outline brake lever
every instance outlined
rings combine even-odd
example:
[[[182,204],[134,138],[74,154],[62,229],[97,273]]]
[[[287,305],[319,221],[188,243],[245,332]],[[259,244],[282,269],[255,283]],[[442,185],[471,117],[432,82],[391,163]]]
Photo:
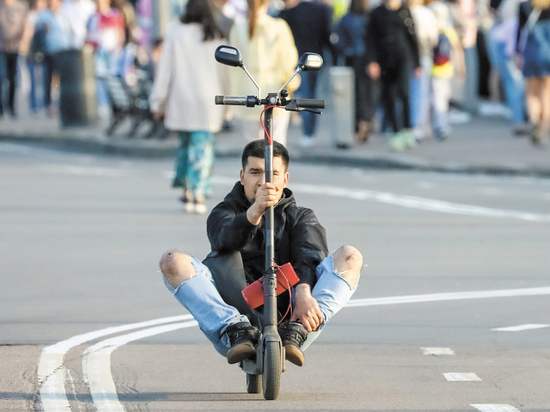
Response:
[[[296,111],[300,112],[301,111],[306,111],[314,114],[318,114],[318,115],[322,114],[322,111],[318,109],[310,109],[304,108],[300,108]]]

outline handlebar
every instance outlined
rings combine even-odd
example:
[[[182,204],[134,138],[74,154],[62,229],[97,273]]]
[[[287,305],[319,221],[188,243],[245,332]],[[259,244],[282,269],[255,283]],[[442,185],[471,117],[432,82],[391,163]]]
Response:
[[[313,111],[316,109],[325,109],[325,101],[318,99],[307,99],[303,98],[293,99],[288,99],[284,98],[278,98],[276,103],[274,105],[283,107],[288,111],[292,111],[309,110]],[[252,107],[259,105],[272,105],[272,100],[264,99],[260,100],[254,96],[223,96],[217,95],[215,98],[215,105],[230,105]]]
[[[301,98],[297,99],[293,99],[289,102],[295,101],[297,107],[300,108],[323,109],[325,108],[325,102],[324,100],[316,99],[312,99]]]

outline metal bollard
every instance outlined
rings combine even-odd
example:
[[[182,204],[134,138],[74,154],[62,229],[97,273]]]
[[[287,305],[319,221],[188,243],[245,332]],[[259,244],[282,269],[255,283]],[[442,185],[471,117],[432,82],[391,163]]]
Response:
[[[84,46],[83,50],[68,50],[58,53],[55,58],[55,66],[59,73],[60,79],[59,111],[61,123],[63,127],[72,126],[82,126],[90,124],[96,121],[98,117],[98,110],[96,93],[95,72],[95,64],[92,46]]]
[[[355,84],[353,68],[336,66],[329,69],[331,96],[328,100],[330,102],[331,132],[331,137],[332,141],[336,147],[344,149],[351,148],[354,144],[355,122]]]

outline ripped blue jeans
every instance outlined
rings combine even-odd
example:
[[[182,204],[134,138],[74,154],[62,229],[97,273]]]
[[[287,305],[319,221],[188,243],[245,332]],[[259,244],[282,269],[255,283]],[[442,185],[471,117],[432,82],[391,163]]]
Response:
[[[224,332],[229,325],[239,322],[248,321],[247,317],[241,314],[233,307],[225,303],[218,292],[209,269],[201,262],[193,257],[193,264],[197,275],[174,288],[164,279],[165,285],[173,294],[176,299],[190,312],[198,323],[201,330],[221,355],[225,356],[230,347],[229,337]],[[312,295],[317,301],[324,318],[324,322],[320,326],[317,331],[308,334],[308,338],[301,349],[305,350],[319,335],[326,324],[350,299],[357,287],[352,288],[348,282],[335,271],[333,256],[329,255],[316,267],[317,281],[312,291]]]

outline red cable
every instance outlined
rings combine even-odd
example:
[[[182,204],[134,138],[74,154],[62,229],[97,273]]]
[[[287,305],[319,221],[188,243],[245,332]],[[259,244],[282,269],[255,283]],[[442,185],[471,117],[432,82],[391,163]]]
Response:
[[[266,128],[263,120],[263,116],[266,110],[273,108],[281,108],[281,106],[271,105],[273,106],[268,106],[261,112],[260,117],[260,122],[263,128],[268,140],[267,139],[267,144],[270,145],[272,144],[272,138]]]
[[[285,319],[288,314],[292,312],[292,292],[290,283],[284,274],[280,270],[280,275],[284,278],[287,284],[287,289],[289,293],[289,303],[288,308],[284,315],[281,319],[278,324],[279,324]],[[280,282],[279,280],[279,276],[277,276],[277,281]],[[280,284],[284,287],[283,283]]]

